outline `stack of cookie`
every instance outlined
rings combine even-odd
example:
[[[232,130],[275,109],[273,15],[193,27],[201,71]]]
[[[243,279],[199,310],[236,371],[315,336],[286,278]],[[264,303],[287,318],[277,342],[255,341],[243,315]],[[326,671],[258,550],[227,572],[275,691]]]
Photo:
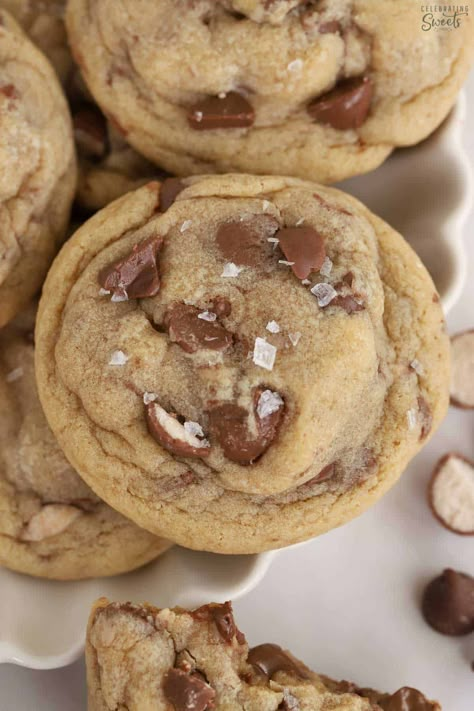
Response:
[[[33,574],[67,578],[118,572],[144,563],[174,542],[194,549],[230,553],[258,552],[302,541],[351,519],[380,497],[395,481],[444,416],[448,400],[448,345],[439,299],[428,273],[402,237],[347,194],[319,185],[376,168],[396,146],[416,144],[437,127],[451,108],[474,53],[469,17],[457,32],[424,34],[412,1],[322,0],[316,2],[241,0],[151,3],[69,0],[64,23],[64,2],[9,1],[0,14],[0,151],[2,155],[0,289],[2,400],[8,403],[1,421],[1,479],[0,562]],[[67,235],[74,196],[82,224],[49,266]],[[35,297],[43,290],[36,327],[36,379],[33,370]]]

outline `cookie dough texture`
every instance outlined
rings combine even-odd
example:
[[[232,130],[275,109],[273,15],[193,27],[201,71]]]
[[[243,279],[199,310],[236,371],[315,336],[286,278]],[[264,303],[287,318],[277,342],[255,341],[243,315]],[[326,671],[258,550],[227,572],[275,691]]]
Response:
[[[139,528],[101,501],[80,478],[65,458],[46,422],[36,391],[33,348],[34,308],[29,308],[0,332],[0,401],[2,405],[0,416],[0,565],[31,575],[60,579],[75,579],[116,574],[133,569],[153,559],[169,547],[169,543]]]
[[[338,191],[290,178],[229,175],[185,179],[174,203],[163,213],[160,185],[154,182],[116,201],[90,219],[65,246],[53,265],[44,288],[38,319],[36,361],[40,395],[48,421],[71,462],[97,494],[145,528],[191,548],[230,553],[250,553],[283,546],[315,536],[358,515],[389,489],[444,415],[449,401],[448,342],[438,296],[427,271],[403,238],[353,198]],[[158,259],[161,288],[152,298],[128,298],[120,286],[111,294],[103,293],[104,269],[128,256],[135,244],[162,238]],[[305,281],[298,279],[277,242],[285,226],[319,233],[327,258],[321,268],[329,276],[313,271]],[[210,441],[202,454],[176,447],[183,421]],[[146,411],[158,404],[151,427],[161,444],[148,431]],[[249,444],[263,444],[267,444],[241,464]],[[157,418],[175,433],[166,439]]]
[[[218,711],[363,711],[440,711],[439,704],[429,701],[417,690],[404,688],[391,695],[358,688],[354,683],[335,682],[313,672],[288,652],[273,644],[267,644],[249,649],[244,636],[236,627],[230,603],[206,605],[191,612],[182,608],[158,609],[149,605],[111,603],[103,597],[93,607],[89,621],[86,645],[86,656],[89,711],[111,711],[119,708],[144,711],[177,711],[214,709]],[[412,702],[400,704],[400,697]]]
[[[75,188],[76,172],[74,149],[69,112],[55,73],[47,60],[29,41],[12,18],[4,11],[0,10],[0,163],[2,167],[0,177],[0,328],[24,306],[39,289],[49,266],[65,234]]]
[[[420,5],[412,0],[322,0],[313,4],[284,0],[273,2],[238,0],[157,1],[69,0],[66,21],[73,52],[91,92],[106,114],[115,118],[134,147],[166,170],[181,175],[210,172],[283,173],[322,182],[333,182],[374,169],[397,147],[415,144],[430,134],[446,117],[467,74],[474,50],[473,13],[462,17],[460,27],[447,31],[423,31]],[[368,116],[359,127],[340,130],[309,116],[308,106],[347,78],[369,77],[374,91]],[[256,118],[251,126],[202,130],[190,127],[189,116],[201,101],[236,91],[252,105]]]

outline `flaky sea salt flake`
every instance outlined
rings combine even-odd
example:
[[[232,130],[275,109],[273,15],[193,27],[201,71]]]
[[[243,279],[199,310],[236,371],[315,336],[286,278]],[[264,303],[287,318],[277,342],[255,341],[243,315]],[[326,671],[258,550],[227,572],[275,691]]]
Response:
[[[270,333],[274,333],[275,334],[280,332],[280,327],[278,323],[276,321],[272,320],[267,323],[266,328]]]
[[[413,359],[409,364],[411,369],[421,376],[424,374],[424,368],[421,362],[417,359]]]
[[[303,60],[299,58],[297,58],[289,63],[287,66],[288,71],[291,72],[296,72],[301,71],[301,70],[303,66]]]
[[[270,371],[273,369],[277,351],[276,347],[269,343],[264,338],[258,337],[255,340],[255,344],[253,354],[253,360],[254,364]]]
[[[239,275],[242,270],[243,272],[243,267],[239,267],[235,264],[231,262],[227,262],[229,263],[224,264],[223,270],[221,274],[221,277],[235,278]]]
[[[212,322],[216,321],[217,317],[218,316],[214,313],[206,310],[201,313],[198,314],[198,318],[205,321]]]
[[[319,271],[322,276],[329,277],[331,273],[333,265],[333,263],[330,258],[326,256]]]
[[[110,295],[110,290],[105,289],[101,287],[99,290],[99,296],[103,296]]]
[[[204,437],[204,432],[200,424],[196,422],[192,421],[184,421],[184,427],[185,431],[194,436],[199,437]]]
[[[310,285],[311,283],[312,282],[308,279],[304,279],[302,280],[301,281],[302,285]]]
[[[319,283],[312,287],[311,291],[316,297],[320,308],[323,308],[329,305],[332,300],[337,296],[337,292],[330,284],[326,283]]]
[[[290,267],[294,265],[296,263],[294,262],[283,260],[278,260],[278,264],[279,263],[286,266],[290,266]]]
[[[262,208],[263,212],[266,212],[271,206],[271,202],[267,200],[263,200],[262,203]]]
[[[294,333],[288,333],[288,337],[291,343],[294,347],[296,347],[302,335],[299,331]]]
[[[143,397],[143,401],[145,405],[147,405],[152,402],[156,401],[157,397],[158,396],[154,393],[150,392],[144,392]]]
[[[417,411],[413,408],[407,411],[407,417],[408,427],[410,431],[414,430],[416,428],[417,424]]]
[[[303,218],[299,218],[295,224],[295,226],[301,226],[303,223],[304,222],[304,218],[302,217]]]
[[[182,224],[180,228],[180,232],[182,233],[189,229],[190,228],[192,224],[192,220],[185,220]]]
[[[262,392],[257,404],[257,414],[260,419],[267,417],[277,411],[281,407],[283,406],[284,402],[280,395],[276,392],[273,392],[268,389]]]
[[[108,364],[114,366],[122,366],[126,364],[129,358],[122,350],[118,350],[113,352],[111,356]]]
[[[199,111],[195,111],[193,115],[194,120],[198,122],[201,122],[203,118],[203,112]]]
[[[124,288],[119,291],[115,291],[111,298],[111,302],[117,303],[122,302],[128,301],[128,295]]]

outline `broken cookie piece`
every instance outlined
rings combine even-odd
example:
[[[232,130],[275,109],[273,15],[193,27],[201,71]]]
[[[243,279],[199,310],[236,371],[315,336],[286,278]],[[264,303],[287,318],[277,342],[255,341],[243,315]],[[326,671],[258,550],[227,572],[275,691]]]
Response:
[[[418,690],[406,686],[391,694],[386,694],[345,682],[336,682],[312,671],[290,653],[276,644],[268,643],[249,648],[244,636],[237,628],[230,603],[205,605],[193,611],[181,608],[159,609],[148,604],[138,605],[109,601],[102,597],[93,607],[89,620],[86,644],[86,660],[90,711],[101,711],[106,708],[140,708],[180,711],[322,711],[440,711],[439,703],[429,700]],[[220,626],[222,617],[226,618],[225,635]]]

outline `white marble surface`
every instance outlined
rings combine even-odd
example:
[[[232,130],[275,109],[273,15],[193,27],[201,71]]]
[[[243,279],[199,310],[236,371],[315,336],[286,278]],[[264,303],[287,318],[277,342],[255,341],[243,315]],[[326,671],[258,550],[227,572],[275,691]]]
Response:
[[[474,414],[451,410],[439,433],[411,466],[409,471],[387,497],[364,516],[343,528],[295,549],[282,552],[259,587],[235,605],[238,622],[251,643],[275,641],[289,648],[311,666],[334,676],[392,690],[403,684],[418,686],[442,701],[445,711],[473,711],[474,674],[469,668],[474,656],[474,635],[460,639],[440,637],[424,625],[418,612],[418,597],[425,581],[443,566],[453,566],[474,574],[474,539],[460,538],[442,529],[432,518],[425,504],[423,492],[433,464],[444,451],[455,449],[473,458]],[[86,701],[84,665],[82,660],[66,668],[44,673],[7,665],[0,666],[0,711],[84,711]],[[474,324],[474,280],[468,277],[463,296],[448,319],[451,333]],[[474,167],[474,72],[468,82],[468,117],[465,127],[465,148]],[[470,215],[465,234],[470,266],[474,264],[474,214]],[[390,565],[383,554],[390,547]]]

